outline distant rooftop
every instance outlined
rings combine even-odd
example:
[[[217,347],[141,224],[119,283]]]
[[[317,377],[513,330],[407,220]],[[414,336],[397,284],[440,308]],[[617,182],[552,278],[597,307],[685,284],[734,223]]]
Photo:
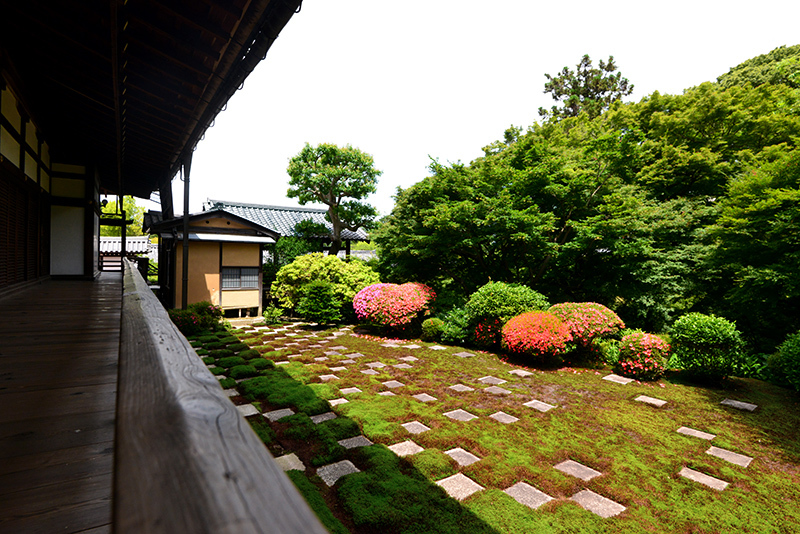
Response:
[[[283,236],[294,236],[294,228],[297,223],[309,219],[313,222],[324,225],[330,231],[332,227],[331,223],[326,220],[327,209],[275,206],[244,203],[209,199],[204,205],[204,211],[218,209],[223,210],[280,233]],[[354,241],[369,241],[369,236],[365,230],[361,229],[355,232],[347,230],[342,230],[342,239]]]

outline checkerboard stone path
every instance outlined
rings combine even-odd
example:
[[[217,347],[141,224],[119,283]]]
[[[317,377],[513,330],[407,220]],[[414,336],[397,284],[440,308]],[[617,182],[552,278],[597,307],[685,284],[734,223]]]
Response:
[[[405,384],[395,380],[389,380],[391,381],[383,382],[382,384],[387,387],[392,389],[402,387],[404,387]]]
[[[463,392],[474,391],[474,388],[461,384],[457,384],[455,385],[449,386],[449,389],[451,389],[458,392]]]
[[[473,419],[477,419],[478,417],[462,409],[458,409],[442,414],[447,417],[455,420],[467,422]]]
[[[570,475],[577,477],[584,481],[588,481],[602,474],[600,472],[572,460],[566,460],[554,466],[558,470]]]
[[[372,442],[364,436],[360,435],[355,437],[343,439],[338,441],[338,444],[342,446],[347,449],[362,447],[373,445],[373,442]]]
[[[520,419],[501,411],[496,413],[489,416],[491,418],[502,423],[506,424],[510,424],[518,421]]]
[[[292,415],[296,412],[289,408],[283,408],[285,409],[273,410],[275,411],[266,412],[262,415],[267,419],[272,422],[276,422],[282,418]]]
[[[283,471],[296,470],[305,471],[305,466],[295,453],[285,455],[275,458],[276,462]]]
[[[647,404],[658,407],[662,407],[667,404],[667,401],[647,396],[643,395],[640,395],[633,400]]]
[[[731,451],[713,446],[706,451],[706,454],[717,457],[734,464],[743,467],[748,467],[753,459],[754,458]]]
[[[679,475],[690,480],[697,482],[719,491],[726,489],[729,483],[684,466],[679,473]]]
[[[713,440],[716,436],[716,435],[704,432],[684,426],[677,429],[677,432],[682,434],[707,440]]]
[[[491,376],[486,376],[479,379],[478,378],[478,382],[480,382],[484,384],[497,385],[503,384],[507,382],[507,381],[502,379]]]
[[[426,393],[420,393],[422,394],[413,395],[412,397],[422,402],[430,402],[438,400],[434,397]]]
[[[624,377],[614,374],[609,375],[605,376],[601,379],[624,385],[628,384],[634,381],[633,379]]]
[[[532,376],[534,373],[525,370],[519,369],[516,369],[509,371],[509,374],[513,374],[522,378],[530,376]]]
[[[601,517],[606,518],[612,517],[626,510],[626,507],[587,489],[586,489],[572,496],[571,499],[587,510]]]
[[[473,454],[467,451],[462,448],[458,447],[444,452],[458,463],[462,467],[467,466],[479,461],[481,459]]]
[[[350,460],[344,460],[339,462],[320,467],[317,470],[317,474],[323,481],[326,485],[330,487],[334,485],[338,479],[349,474],[360,472]]]
[[[534,510],[546,503],[553,500],[553,498],[532,486],[524,482],[519,482],[503,491],[518,502]]]
[[[753,412],[758,406],[754,404],[738,401],[731,399],[724,399],[720,404],[735,408],[741,410]]]
[[[400,425],[409,432],[413,434],[417,434],[425,432],[430,430],[430,428],[423,424],[417,421],[414,421]]]
[[[243,415],[241,416],[247,417],[260,414],[256,407],[251,404],[245,404],[236,406],[237,410]]]
[[[336,419],[337,415],[333,412],[326,412],[326,413],[310,416],[311,421],[315,424],[318,424],[329,420]]]
[[[410,440],[405,441],[387,447],[398,456],[402,457],[409,456],[422,452],[425,449],[414,442]]]
[[[343,395],[347,395],[351,394],[360,393],[363,391],[357,387],[348,387],[350,388],[346,388],[340,389],[340,393]]]
[[[458,473],[436,482],[436,484],[443,488],[447,494],[457,500],[461,501],[465,499],[476,492],[483,490],[484,488],[465,475]]]
[[[533,408],[541,412],[546,412],[556,407],[555,406],[536,400],[531,400],[531,401],[524,403],[523,406]]]
[[[496,386],[491,386],[489,387],[484,389],[483,391],[496,395],[509,395],[513,393],[509,390]]]
[[[455,353],[454,352],[454,356],[460,357],[463,358],[473,357],[476,356],[472,353],[464,351],[461,352]]]

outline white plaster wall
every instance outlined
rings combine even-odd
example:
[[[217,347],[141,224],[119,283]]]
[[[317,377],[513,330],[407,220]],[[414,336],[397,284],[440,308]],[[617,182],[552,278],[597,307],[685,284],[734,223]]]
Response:
[[[51,275],[84,275],[84,208],[61,206],[53,206],[51,213]]]

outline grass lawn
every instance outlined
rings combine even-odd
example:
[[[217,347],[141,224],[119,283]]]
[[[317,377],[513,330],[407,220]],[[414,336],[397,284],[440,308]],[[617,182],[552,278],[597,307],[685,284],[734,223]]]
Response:
[[[574,369],[542,370],[504,361],[501,356],[469,350],[473,357],[456,357],[464,348],[431,349],[431,343],[404,340],[399,347],[384,346],[387,341],[346,331],[289,330],[241,330],[236,337],[279,365],[259,372],[270,378],[256,378],[274,389],[292,389],[291,396],[238,384],[239,391],[250,395],[231,398],[238,404],[255,401],[262,412],[287,407],[314,415],[331,409],[321,400],[348,399],[332,408],[340,421],[315,425],[300,415],[265,426],[263,416],[254,416],[259,434],[276,457],[294,451],[307,467],[302,484],[293,478],[318,510],[323,501],[336,518],[325,521],[333,532],[533,532],[662,533],[800,532],[800,398],[792,392],[757,380],[735,379],[723,390],[687,384],[674,375],[654,383],[618,384],[601,379],[610,369]],[[571,497],[587,489],[626,508],[616,516],[603,518],[579,506]],[[330,489],[314,474],[322,461],[348,459],[363,472],[343,477]],[[435,482],[460,472],[483,488],[459,502],[445,495]],[[553,498],[532,510],[503,491],[522,481]],[[677,474],[686,467],[729,483],[723,491],[713,489]],[[601,473],[586,482],[553,466],[570,459]],[[375,446],[346,450],[336,446],[336,438],[349,437],[360,430]],[[706,453],[711,446],[754,458],[746,468]],[[400,458],[385,448],[410,439],[424,451]],[[445,452],[459,447],[480,459],[462,467]],[[759,405],[753,413],[720,404],[726,398]],[[478,417],[469,421],[453,420],[443,414],[460,408]],[[710,441],[676,432],[684,426],[717,436]],[[400,425],[416,420],[431,429],[414,435]],[[523,404],[535,399],[555,407],[543,413]],[[643,395],[667,401],[661,408],[633,399]],[[489,417],[501,411],[518,420],[506,424]],[[484,377],[501,379],[499,394],[484,391],[492,385]],[[509,372],[519,368],[534,373],[523,378]],[[425,403],[412,397],[420,393],[436,398]],[[404,385],[390,389],[384,383],[392,379]],[[472,389],[463,392],[449,388],[457,383]],[[357,388],[362,391],[342,395],[344,388]],[[363,374],[374,363],[375,375]],[[323,382],[324,374],[337,377]],[[378,395],[391,390],[393,396]]]

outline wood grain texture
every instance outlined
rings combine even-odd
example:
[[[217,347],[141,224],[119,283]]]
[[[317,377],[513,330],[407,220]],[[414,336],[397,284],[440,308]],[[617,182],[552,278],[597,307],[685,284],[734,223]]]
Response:
[[[324,529],[295,488],[221,389],[217,380],[206,368],[185,339],[172,324],[165,311],[130,263],[125,264],[116,442],[114,498],[114,530],[118,533],[162,532],[223,533],[326,533]]]

